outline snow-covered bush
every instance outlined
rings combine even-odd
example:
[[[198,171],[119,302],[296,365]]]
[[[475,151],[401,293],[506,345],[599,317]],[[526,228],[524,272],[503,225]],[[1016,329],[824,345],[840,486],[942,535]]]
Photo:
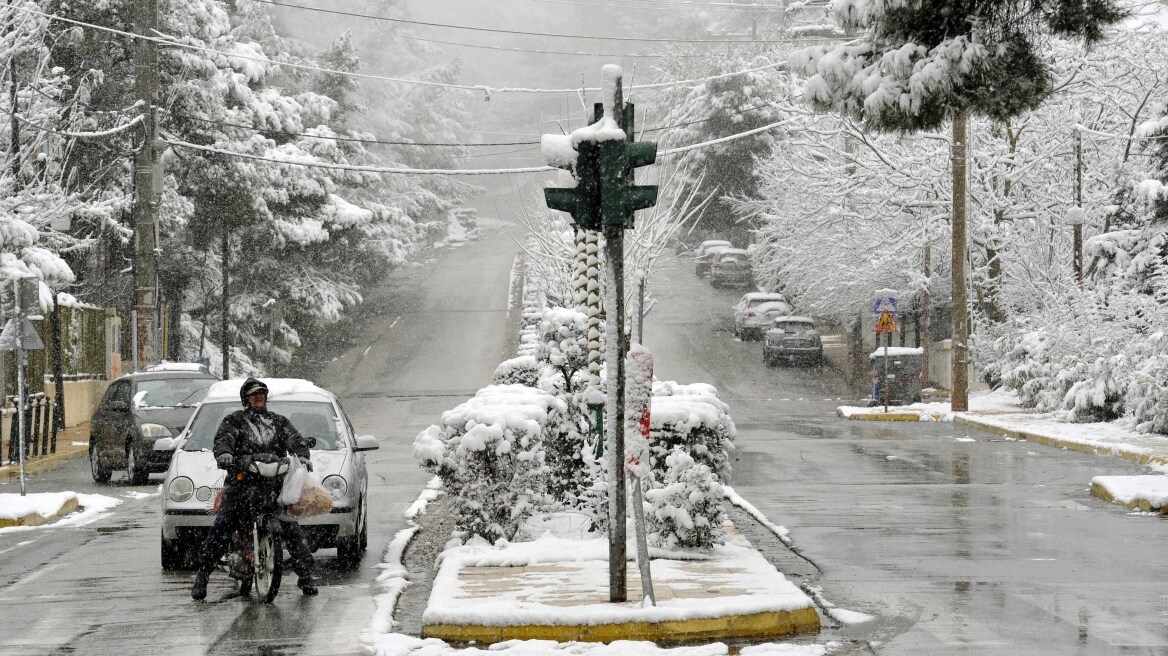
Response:
[[[733,440],[737,433],[727,405],[718,398],[716,388],[707,384],[680,385],[671,381],[656,381],[653,385],[653,394],[650,417],[651,435],[650,441],[651,465],[657,478],[662,478],[666,457],[679,447],[687,452],[699,463],[706,465],[722,482],[729,482],[731,473],[730,456],[734,449]]]
[[[697,462],[680,447],[665,456],[662,486],[645,491],[645,511],[650,537],[657,546],[668,549],[708,549],[723,542],[725,516],[722,506],[724,491],[715,474],[705,465]]]
[[[537,387],[540,379],[540,366],[535,357],[530,355],[523,355],[502,362],[497,366],[492,379],[492,385],[506,385],[517,384],[529,387]]]
[[[567,391],[572,391],[576,373],[587,368],[588,335],[587,330],[587,315],[580,310],[565,308],[547,308],[543,311],[540,327],[541,340],[538,358],[546,365],[556,370],[562,379],[558,387]]]
[[[548,467],[545,462],[544,446],[550,431],[558,430],[567,406],[554,396],[540,390],[519,385],[497,385],[480,389],[475,397],[444,413],[441,424],[428,427],[415,438],[413,455],[425,469],[439,476],[450,495],[457,500],[458,526],[469,535],[478,535],[493,542],[501,538],[511,539],[520,525],[533,511],[547,506]]]

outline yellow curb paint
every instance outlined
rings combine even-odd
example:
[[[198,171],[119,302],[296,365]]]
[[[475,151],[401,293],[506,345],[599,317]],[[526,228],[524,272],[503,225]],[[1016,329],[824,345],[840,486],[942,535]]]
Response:
[[[1155,512],[1168,515],[1168,506],[1160,507],[1152,506],[1148,500],[1144,499],[1135,499],[1127,503],[1121,503],[1101,485],[1097,483],[1093,483],[1091,489],[1091,495],[1102,499],[1108,502],[1118,504],[1133,510],[1148,512]]]
[[[962,416],[955,416],[955,422],[976,427],[991,432],[1007,436],[1015,439],[1029,441],[1048,446],[1070,450],[1083,453],[1116,457],[1140,464],[1148,464],[1153,463],[1168,464],[1168,456],[1163,456],[1128,450],[1123,448],[1080,443],[1051,436],[1005,428],[991,424],[983,423],[971,418]]]
[[[837,411],[838,416],[851,420],[866,421],[910,421],[915,422],[920,420],[923,414],[935,419],[940,417],[931,413],[918,413],[900,412],[878,413],[856,413],[846,417],[843,412]]]
[[[659,642],[685,642],[703,640],[779,638],[801,633],[818,632],[820,628],[819,616],[813,606],[791,611],[774,611],[751,614],[661,622],[635,622],[593,625],[544,625],[498,626],[437,624],[423,626],[422,637],[437,638],[450,642],[464,642],[495,643],[510,640],[549,640],[561,642],[575,641],[608,643],[619,640],[643,640]]]
[[[73,497],[66,500],[58,511],[46,517],[36,512],[13,519],[0,518],[0,528],[16,526],[37,526],[49,523],[78,510],[79,507],[77,497]]]

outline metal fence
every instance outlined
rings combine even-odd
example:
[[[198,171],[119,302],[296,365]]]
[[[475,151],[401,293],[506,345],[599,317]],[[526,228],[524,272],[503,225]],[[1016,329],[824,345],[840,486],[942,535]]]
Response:
[[[29,402],[25,412],[25,460],[56,452],[58,430],[53,417],[56,407],[52,399],[41,393],[29,394]],[[17,396],[7,396],[0,413],[9,424],[8,431],[0,431],[0,465],[17,463],[19,459],[19,427],[20,423],[17,414]],[[7,446],[3,444],[7,437]]]

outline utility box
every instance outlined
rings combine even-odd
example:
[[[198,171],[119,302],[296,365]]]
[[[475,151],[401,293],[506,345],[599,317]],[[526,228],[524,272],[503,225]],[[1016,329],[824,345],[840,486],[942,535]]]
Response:
[[[886,384],[889,393],[887,401],[888,405],[903,405],[920,401],[924,377],[923,364],[924,366],[923,348],[893,347],[881,347],[870,354],[870,359],[873,383],[871,406],[885,404],[884,390]]]

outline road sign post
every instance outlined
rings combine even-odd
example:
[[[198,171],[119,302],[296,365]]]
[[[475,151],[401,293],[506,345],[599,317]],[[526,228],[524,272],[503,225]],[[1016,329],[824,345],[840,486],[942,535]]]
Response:
[[[888,412],[890,388],[888,381],[888,370],[889,350],[891,348],[892,334],[898,330],[890,308],[895,308],[895,303],[881,305],[878,299],[875,308],[883,307],[875,327],[877,335],[877,344],[878,348],[880,335],[886,335],[886,342],[882,358],[882,379],[880,387],[884,402],[884,413]]]
[[[14,317],[9,319],[0,335],[0,350],[17,352],[17,415],[19,471],[21,496],[26,495],[25,463],[28,437],[26,412],[29,406],[27,383],[27,350],[42,350],[44,346],[28,315],[39,315],[39,282],[37,278],[27,277],[14,280]]]

